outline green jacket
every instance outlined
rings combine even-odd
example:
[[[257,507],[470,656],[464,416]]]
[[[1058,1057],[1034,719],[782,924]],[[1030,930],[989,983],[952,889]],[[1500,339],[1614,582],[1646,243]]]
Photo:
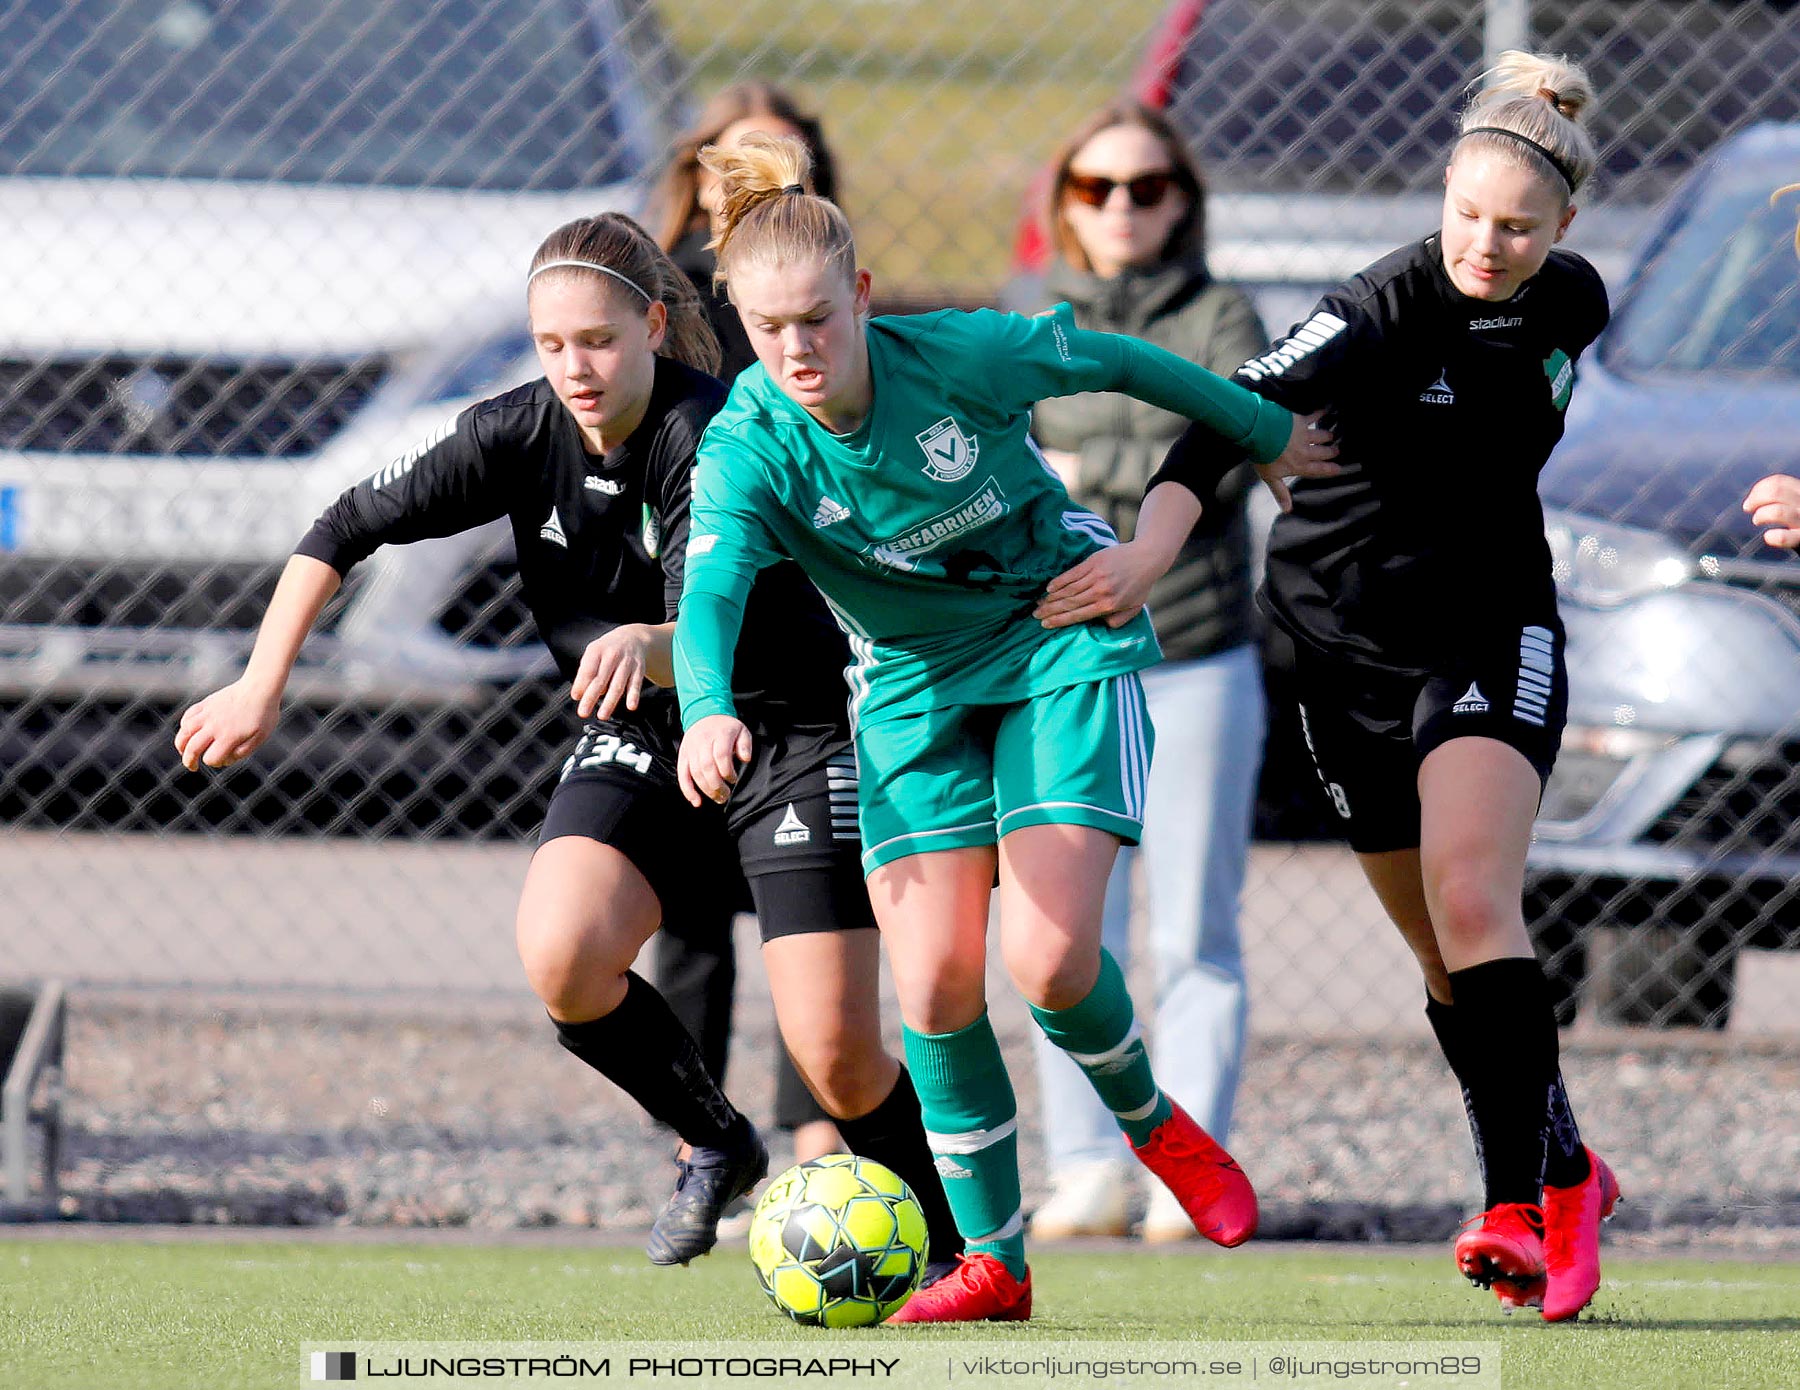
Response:
[[[1057,261],[1046,276],[1044,304],[1069,301],[1078,327],[1140,337],[1225,377],[1269,345],[1263,325],[1244,292],[1212,280],[1203,264],[1179,263],[1104,280]],[[1255,476],[1246,465],[1228,474],[1172,569],[1152,591],[1149,607],[1166,659],[1181,660],[1212,655],[1250,641],[1254,635],[1246,493]],[[1080,455],[1080,471],[1072,492],[1075,501],[1104,517],[1123,539],[1133,535],[1146,484],[1188,421],[1156,407],[1113,393],[1088,393],[1042,401],[1033,412],[1033,435],[1042,447]]]

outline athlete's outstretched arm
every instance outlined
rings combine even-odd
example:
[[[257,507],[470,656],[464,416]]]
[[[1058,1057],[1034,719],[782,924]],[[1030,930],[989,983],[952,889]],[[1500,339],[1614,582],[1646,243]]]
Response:
[[[310,556],[295,554],[287,563],[264,617],[243,676],[190,706],[182,716],[174,742],[185,768],[193,772],[203,765],[223,769],[250,755],[268,739],[278,723],[281,698],[302,645],[323,608],[341,585],[341,577],[334,567]]]

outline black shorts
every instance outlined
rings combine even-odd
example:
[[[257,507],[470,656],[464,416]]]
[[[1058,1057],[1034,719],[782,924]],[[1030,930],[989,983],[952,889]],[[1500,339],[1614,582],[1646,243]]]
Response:
[[[667,743],[642,727],[610,721],[592,721],[585,725],[553,791],[538,844],[569,835],[589,838],[617,849],[643,874],[660,901],[665,923],[697,924],[703,921],[728,928],[732,913],[748,906],[748,895],[722,815],[715,806],[692,807],[679,791]]]
[[[1354,850],[1367,854],[1414,848],[1420,844],[1419,767],[1428,754],[1452,739],[1471,736],[1497,740],[1519,750],[1545,783],[1554,765],[1567,716],[1568,693],[1563,625],[1555,618],[1506,630],[1426,675],[1387,672],[1336,658],[1271,624],[1270,664],[1289,673],[1299,700],[1303,732],[1316,769]]]
[[[861,844],[858,817],[858,775],[855,751],[847,728],[841,724],[810,724],[768,729],[751,722],[752,754],[725,806],[725,820],[745,876],[751,879],[768,874],[849,864],[860,869]]]

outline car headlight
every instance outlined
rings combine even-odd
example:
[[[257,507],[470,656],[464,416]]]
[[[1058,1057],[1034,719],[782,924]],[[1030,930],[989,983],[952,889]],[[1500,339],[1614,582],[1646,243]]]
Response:
[[[494,335],[452,358],[433,374],[415,405],[426,405],[489,396],[522,384],[539,374],[530,337],[521,329]]]
[[[1673,742],[1671,736],[1637,730],[1572,726],[1566,730],[1554,769],[1544,791],[1537,818],[1539,822],[1565,826],[1582,820],[1597,808],[1639,757],[1664,750]]]
[[[1546,511],[1546,530],[1558,592],[1575,602],[1596,607],[1610,607],[1678,587],[1696,575],[1699,566],[1670,541],[1655,533],[1556,511]]]

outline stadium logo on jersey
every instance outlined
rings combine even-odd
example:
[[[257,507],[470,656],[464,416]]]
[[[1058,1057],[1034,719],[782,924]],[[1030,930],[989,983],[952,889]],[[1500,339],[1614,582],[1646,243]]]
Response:
[[[1524,320],[1522,315],[1506,315],[1471,319],[1469,325],[1470,331],[1496,331],[1521,326]]]
[[[808,843],[811,839],[811,830],[799,817],[791,801],[787,806],[786,811],[774,834],[774,844],[784,846]]]
[[[871,545],[863,553],[878,563],[892,568],[910,572],[917,569],[917,557],[961,535],[997,520],[1008,512],[1009,505],[995,477],[990,476],[968,500],[931,518],[897,537]]]
[[[1470,687],[1456,702],[1453,707],[1453,713],[1460,714],[1483,713],[1488,711],[1490,707],[1489,701],[1480,691],[1476,682],[1472,681]]]
[[[1319,311],[1297,329],[1281,344],[1271,351],[1244,364],[1235,374],[1253,382],[1280,375],[1342,334],[1348,327],[1346,321],[1331,313]]]
[[[566,549],[568,544],[562,523],[554,505],[547,521],[540,529],[540,539],[551,542]]]
[[[1544,372],[1550,384],[1549,388],[1554,408],[1561,412],[1566,409],[1572,396],[1573,378],[1573,364],[1568,355],[1559,349],[1554,351],[1544,362]]]
[[[609,496],[619,496],[625,492],[625,484],[623,480],[611,479],[588,474],[583,481],[584,489]]]
[[[1422,403],[1438,405],[1452,405],[1455,399],[1454,392],[1447,381],[1447,368],[1440,371],[1438,378],[1420,394],[1419,399]]]
[[[849,508],[826,495],[822,495],[817,508],[812,518],[812,523],[816,529],[823,529],[849,518],[852,513]]]
[[[978,441],[974,436],[967,434],[953,418],[947,417],[915,436],[926,456],[925,473],[939,482],[954,482],[966,476],[975,466],[979,453]]]

